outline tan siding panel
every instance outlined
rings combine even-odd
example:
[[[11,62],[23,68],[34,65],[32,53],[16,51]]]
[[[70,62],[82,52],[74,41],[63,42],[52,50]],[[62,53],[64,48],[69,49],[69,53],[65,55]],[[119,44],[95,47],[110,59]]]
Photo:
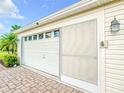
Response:
[[[113,36],[120,35],[124,35],[124,30],[121,30],[117,33],[113,33],[109,31],[106,31],[105,34],[107,36]]]
[[[118,35],[114,36],[110,36],[106,37],[106,40],[124,40],[124,35]]]
[[[107,54],[111,55],[109,54],[114,55],[115,53],[115,55],[119,54],[117,55],[124,55],[124,50],[118,50],[110,49],[112,50],[107,49],[106,51],[106,55]]]
[[[113,50],[124,50],[124,45],[109,45],[108,49]]]
[[[115,69],[116,69],[124,71],[124,66],[122,65],[121,65],[113,64],[115,65],[111,64],[106,64],[106,68]]]
[[[106,72],[109,73],[119,75],[124,76],[124,71],[113,69],[106,68]],[[107,76],[106,77],[107,79]]]
[[[124,76],[120,75],[113,74],[109,73],[106,73],[107,77],[117,79],[124,81]]]
[[[123,86],[124,88],[124,81],[122,80],[110,78],[107,77],[106,81],[109,82],[114,83],[112,84]],[[120,90],[122,90],[121,88]]]
[[[106,14],[109,13],[123,9],[124,9],[124,5],[122,4],[118,4],[120,5],[114,6],[106,10],[105,11]]]
[[[119,15],[124,14],[124,10],[122,9],[109,13],[106,13],[105,18],[106,18]]]
[[[122,60],[118,60],[110,59],[106,59],[106,64],[111,64],[115,65],[113,64],[120,65],[124,65],[124,61]]]
[[[124,15],[122,14],[121,15],[117,15],[116,18],[116,19],[120,20],[124,19]],[[113,20],[113,16],[111,17],[105,18],[105,22],[111,22]]]
[[[124,45],[124,40],[112,40],[114,41],[109,41],[109,45]]]
[[[105,64],[106,70],[106,93],[124,93],[124,2],[122,3],[118,3],[120,4],[113,5],[108,8],[105,9],[105,40],[108,40],[108,47],[105,52],[106,60],[106,66]],[[119,21],[120,25],[120,31],[116,33],[112,33],[110,28],[111,22],[114,18],[115,15],[117,17],[115,18]]]
[[[116,88],[107,86],[106,91],[107,89],[107,93],[124,93],[124,92]]]
[[[117,59],[124,60],[124,55],[117,55],[119,54],[115,55],[110,54],[112,55],[107,55],[106,53],[106,58],[109,59]]]
[[[111,83],[112,82],[107,81],[106,85],[107,83],[107,86],[117,89],[121,91],[124,91],[124,86],[119,85]]]

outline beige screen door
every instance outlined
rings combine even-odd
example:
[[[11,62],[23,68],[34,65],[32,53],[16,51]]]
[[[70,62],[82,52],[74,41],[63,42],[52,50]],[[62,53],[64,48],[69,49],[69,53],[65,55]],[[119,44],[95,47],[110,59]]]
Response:
[[[98,20],[94,19],[92,20],[91,20],[76,24],[68,26],[63,27],[61,31],[61,37],[62,41],[61,39],[62,52],[62,63],[61,61],[62,69],[62,73],[61,77],[62,81],[70,83],[74,85],[90,91],[95,93],[96,89],[97,91],[98,77],[98,68],[97,51],[97,21]]]

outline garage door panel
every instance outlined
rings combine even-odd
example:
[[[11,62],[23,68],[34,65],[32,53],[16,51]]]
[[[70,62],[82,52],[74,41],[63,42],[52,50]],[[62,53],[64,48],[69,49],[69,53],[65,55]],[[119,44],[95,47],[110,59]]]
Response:
[[[59,61],[59,57],[58,54],[52,54],[54,53],[50,54],[51,53],[47,54],[46,53],[46,58],[44,59],[48,59],[45,61],[51,64],[52,63],[56,64],[58,63],[55,63]]]
[[[58,62],[59,62],[59,58],[58,54],[56,54],[50,53],[52,54],[48,53],[50,54],[46,53],[44,55],[44,61],[40,63],[40,66],[38,68],[43,71],[54,75],[58,76],[59,71],[59,67]],[[52,71],[52,72],[51,73],[51,71]]]
[[[59,38],[51,38],[49,39],[35,40],[23,42],[23,64],[28,65],[26,66],[30,66],[32,67],[43,71],[57,76],[59,75],[59,67],[58,69],[59,63]]]
[[[39,55],[35,53],[27,52],[25,52],[24,56],[23,60],[24,58],[24,64],[27,65],[28,65],[35,68],[38,64],[39,65],[40,62],[43,62],[42,56],[40,55],[44,55],[42,53]]]
[[[59,53],[58,49],[59,51],[59,42],[44,42],[46,43],[42,42],[38,42],[40,43],[36,42],[38,43],[34,42],[35,41],[31,42],[28,43],[28,42],[25,43],[23,48],[26,49],[25,52],[31,52],[29,51],[34,52],[52,52],[50,51],[57,53]],[[34,50],[34,48],[35,48],[35,49]]]

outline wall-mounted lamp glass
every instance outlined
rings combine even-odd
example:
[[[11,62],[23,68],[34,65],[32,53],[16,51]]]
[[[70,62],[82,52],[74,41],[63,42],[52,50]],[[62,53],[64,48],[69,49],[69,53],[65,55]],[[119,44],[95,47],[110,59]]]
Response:
[[[118,32],[120,29],[120,22],[119,24],[118,19],[117,21],[115,16],[114,19],[111,23],[111,32]]]
[[[36,25],[39,25],[39,22],[36,22]]]

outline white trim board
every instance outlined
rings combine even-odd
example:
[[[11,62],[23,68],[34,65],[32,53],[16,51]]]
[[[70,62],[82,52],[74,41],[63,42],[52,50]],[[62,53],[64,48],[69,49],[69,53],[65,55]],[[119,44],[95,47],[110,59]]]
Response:
[[[93,90],[89,92],[91,92],[96,93],[97,89],[97,86],[94,85],[86,82],[84,82],[80,80],[75,79],[70,77],[64,76],[66,75],[61,75],[61,79],[62,81],[67,83],[78,87],[86,90]]]

